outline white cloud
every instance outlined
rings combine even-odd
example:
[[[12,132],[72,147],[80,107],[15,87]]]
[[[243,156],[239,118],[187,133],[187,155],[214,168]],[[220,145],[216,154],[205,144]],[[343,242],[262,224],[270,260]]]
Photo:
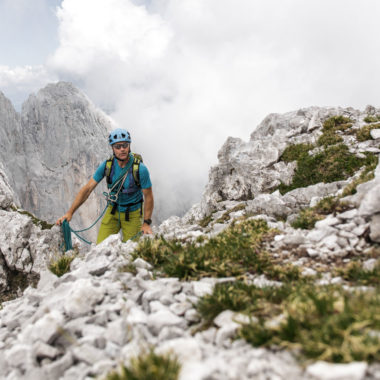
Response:
[[[0,65],[0,90],[5,93],[6,96],[12,99],[15,108],[19,110],[23,101],[25,101],[26,97],[33,92],[37,91],[48,83],[57,80],[57,77],[52,73],[47,71],[44,65],[34,66],[19,66],[15,67],[3,66]]]

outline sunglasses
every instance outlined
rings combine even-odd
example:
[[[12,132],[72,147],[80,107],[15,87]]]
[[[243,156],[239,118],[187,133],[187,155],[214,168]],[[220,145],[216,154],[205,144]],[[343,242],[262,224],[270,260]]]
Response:
[[[116,144],[113,145],[113,149],[114,147],[117,151],[118,150],[122,148],[127,148],[129,147],[129,143],[127,142],[124,143]]]

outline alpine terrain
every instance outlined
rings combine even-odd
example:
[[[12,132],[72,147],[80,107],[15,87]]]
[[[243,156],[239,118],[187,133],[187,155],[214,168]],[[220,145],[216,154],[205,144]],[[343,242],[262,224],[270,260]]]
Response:
[[[154,228],[155,236],[122,243],[119,235],[112,235],[100,244],[87,247],[73,236],[74,249],[63,253],[60,227],[49,224],[66,210],[79,186],[84,183],[107,153],[104,142],[113,122],[70,83],[50,84],[28,99],[19,115],[4,96],[0,93],[0,379],[179,379],[183,380],[282,379],[380,379],[380,110],[369,105],[365,110],[311,107],[283,114],[270,114],[253,131],[248,142],[230,136],[218,153],[219,163],[210,169],[209,181],[202,197],[183,217],[173,216]],[[95,196],[82,210],[80,224],[88,224],[100,213],[101,197]]]

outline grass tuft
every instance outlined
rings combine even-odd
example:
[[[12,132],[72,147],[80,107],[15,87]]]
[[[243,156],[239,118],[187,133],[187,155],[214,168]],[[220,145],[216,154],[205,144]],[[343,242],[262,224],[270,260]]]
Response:
[[[106,380],[156,380],[160,379],[171,380],[177,380],[178,378],[181,367],[179,361],[174,355],[168,354],[161,355],[157,354],[151,349],[148,353],[144,353],[137,357],[131,359],[131,364],[127,367],[122,365],[119,371],[115,371],[107,375]]]
[[[199,243],[191,243],[181,244],[177,241],[168,241],[163,238],[145,240],[141,242],[133,254],[134,258],[140,257],[149,262],[158,270],[168,276],[186,280],[207,277],[219,277],[242,276],[248,273],[264,274],[273,279],[281,278],[282,274],[268,254],[262,250],[262,245],[266,237],[273,233],[269,229],[265,221],[261,220],[246,220],[238,222],[234,222],[223,232],[200,245]],[[293,271],[292,276],[298,277],[298,271]]]
[[[245,204],[243,203],[241,203],[228,210],[218,219],[217,219],[215,223],[224,223],[230,220],[230,214],[234,212],[235,212],[246,209],[245,208]]]
[[[291,224],[293,228],[308,229],[314,228],[316,222],[325,218],[325,216],[331,214],[335,214],[338,212],[342,212],[347,210],[345,203],[341,202],[339,197],[331,196],[322,199],[313,207],[306,208],[300,211],[298,216],[295,221]]]
[[[72,253],[74,254],[65,254],[51,261],[48,267],[50,271],[54,274],[59,277],[63,276],[66,273],[70,271],[70,266],[72,261],[77,257],[77,253]]]
[[[379,122],[380,120],[380,115],[367,115],[364,119],[364,120],[366,123],[370,123]]]
[[[374,268],[370,270],[364,270],[360,262],[356,261],[352,261],[344,268],[337,270],[339,276],[340,276],[345,280],[355,284],[355,285],[376,286],[380,286],[380,260],[378,260],[374,266]]]
[[[249,312],[258,318],[259,322],[252,322],[243,326],[239,335],[255,346],[271,347],[274,345],[285,348],[297,348],[303,358],[341,363],[346,363],[354,361],[376,361],[380,359],[380,338],[372,332],[380,330],[380,296],[376,293],[364,293],[357,291],[346,291],[342,287],[332,286],[318,286],[303,284],[302,286],[294,285],[283,291],[281,303],[276,303],[271,300],[262,292],[263,299],[260,298],[260,293],[256,292]],[[274,324],[267,321],[283,316],[281,323]]]
[[[356,132],[356,136],[357,140],[363,142],[363,141],[372,140],[372,135],[371,137],[370,131],[373,129],[379,129],[380,127],[380,123],[375,124],[367,125],[366,125],[361,128]]]
[[[207,227],[212,220],[212,214],[208,214],[210,215],[206,215],[203,219],[198,222],[199,226],[201,226],[203,228]]]

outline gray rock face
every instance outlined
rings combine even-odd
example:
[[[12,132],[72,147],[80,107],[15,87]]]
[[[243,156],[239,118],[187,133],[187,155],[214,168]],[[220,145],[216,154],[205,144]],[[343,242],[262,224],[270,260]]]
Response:
[[[363,112],[349,108],[327,108],[311,107],[303,109],[283,114],[272,114],[266,117],[251,135],[249,142],[244,142],[240,139],[229,137],[218,153],[219,164],[210,169],[209,182],[204,193],[200,207],[200,215],[205,216],[219,209],[219,204],[225,201],[244,201],[253,200],[263,193],[270,193],[281,183],[290,184],[294,173],[295,162],[285,163],[278,160],[286,147],[293,144],[306,143],[315,143],[321,134],[323,121],[332,116],[343,115],[357,121],[355,126],[359,128],[364,124],[363,120],[369,110]],[[273,209],[270,215],[280,216],[288,213],[289,202],[292,195],[297,198],[295,213],[301,204],[309,203],[311,197],[323,197],[333,194],[345,184],[318,184],[313,188],[309,187],[307,192],[299,188],[292,194],[288,193],[285,205],[280,202],[277,213]],[[352,136],[345,137],[351,150],[359,154],[365,151],[380,152],[374,140],[355,144]],[[270,202],[269,197],[250,204],[251,210],[259,210],[262,205],[261,201]],[[308,198],[308,202],[302,202],[302,198]]]
[[[59,246],[61,243],[61,238],[58,226],[48,229],[42,230],[37,221],[32,219],[30,215],[24,214],[23,210],[18,210],[14,203],[14,194],[8,183],[7,177],[2,170],[2,165],[0,162],[0,223],[1,227],[0,232],[0,292],[3,292],[8,287],[10,272],[14,271],[26,274],[36,274],[45,269],[48,262],[54,253],[58,252]]]
[[[9,183],[2,163],[0,161],[0,209],[8,209],[9,207],[15,203],[15,199],[16,197]]]
[[[102,112],[94,107],[87,97],[69,83],[60,82],[48,86],[28,98],[22,107],[21,116],[16,113],[10,103],[1,93],[0,98],[1,146],[0,159],[4,164],[9,181],[17,196],[22,207],[44,220],[52,222],[65,213],[71,204],[77,191],[91,178],[97,166],[111,155],[107,145],[107,133],[112,127],[111,120]],[[98,216],[104,203],[102,198],[92,195],[74,217],[73,223],[81,227],[86,227]]]

